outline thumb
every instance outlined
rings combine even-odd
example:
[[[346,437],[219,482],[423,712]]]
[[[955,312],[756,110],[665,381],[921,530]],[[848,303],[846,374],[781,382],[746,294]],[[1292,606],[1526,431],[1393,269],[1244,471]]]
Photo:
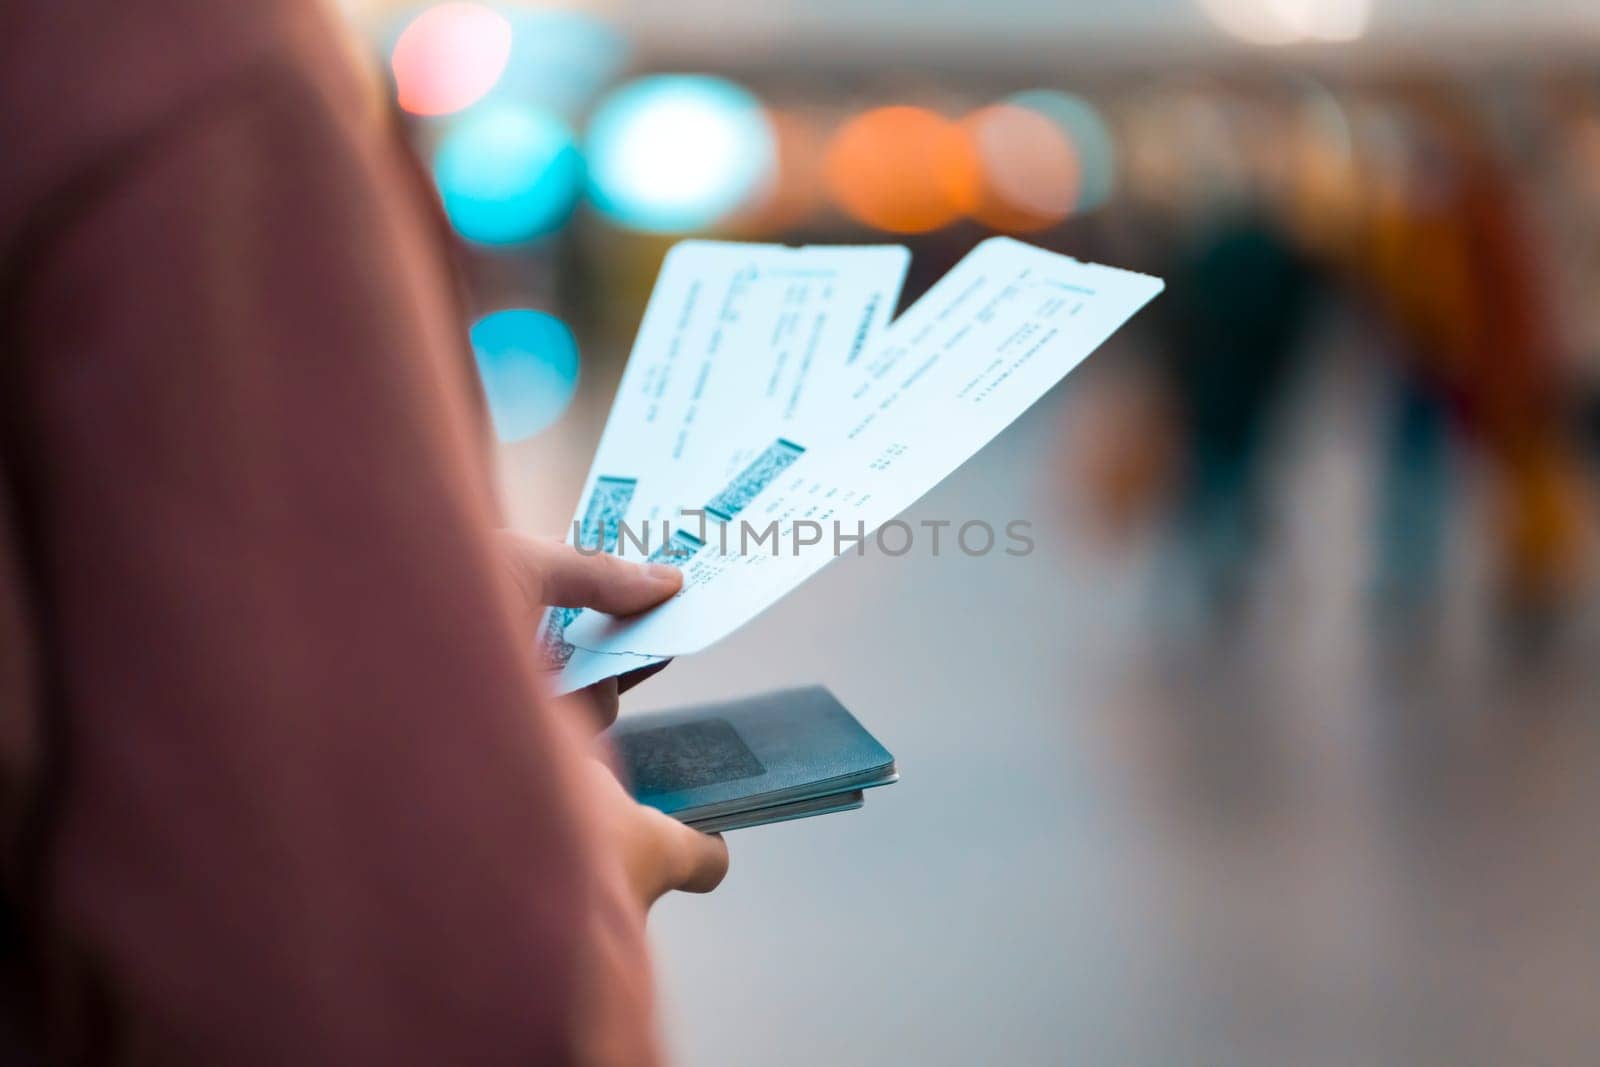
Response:
[[[592,608],[614,615],[636,614],[667,600],[682,588],[682,574],[677,568],[664,564],[634,563],[609,554],[583,554],[571,545],[510,535],[506,539],[513,566],[517,569],[519,583],[538,603],[551,606]]]

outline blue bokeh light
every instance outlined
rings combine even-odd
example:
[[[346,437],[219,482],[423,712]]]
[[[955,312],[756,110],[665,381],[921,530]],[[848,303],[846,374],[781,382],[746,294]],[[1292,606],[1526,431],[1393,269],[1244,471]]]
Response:
[[[488,245],[514,245],[548,234],[565,224],[582,190],[584,163],[567,126],[551,115],[530,109],[501,105],[471,112],[461,118],[443,138],[434,157],[434,175],[447,214],[455,229],[469,240]]]
[[[631,228],[664,233],[693,231],[712,225],[745,203],[771,175],[776,162],[774,137],[759,101],[740,86],[719,78],[697,75],[660,75],[641,79],[617,89],[600,103],[588,128],[589,192],[598,209],[616,221]]]
[[[526,439],[549,427],[566,411],[575,393],[579,375],[579,356],[574,334],[560,319],[541,311],[514,308],[489,314],[473,325],[469,334],[497,436],[505,443]]]

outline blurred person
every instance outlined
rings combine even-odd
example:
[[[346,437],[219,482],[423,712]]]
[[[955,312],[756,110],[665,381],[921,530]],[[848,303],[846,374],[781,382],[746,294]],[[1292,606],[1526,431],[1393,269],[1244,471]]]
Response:
[[[544,603],[640,611],[679,589],[678,575],[496,533],[482,413],[436,205],[318,0],[60,0],[8,6],[0,35],[0,139],[9,149],[0,196],[0,406],[0,1058],[9,1063],[653,1063],[656,1053],[642,920],[651,901],[670,889],[709,890],[727,869],[724,845],[634,803],[588,750],[594,728],[615,713],[615,683],[559,707],[543,694],[533,656],[533,626]]]
[[[1349,196],[1338,216],[1339,225],[1320,246],[1325,262],[1348,285],[1374,333],[1374,350],[1381,360],[1386,390],[1380,401],[1379,471],[1375,481],[1373,606],[1385,627],[1383,646],[1414,652],[1417,639],[1432,636],[1432,610],[1440,604],[1448,517],[1451,500],[1453,435],[1445,402],[1436,382],[1423,371],[1429,360],[1417,351],[1417,333],[1396,322],[1386,285],[1413,280],[1404,270],[1388,273],[1374,266],[1373,249],[1384,242],[1385,227],[1402,217],[1415,189],[1416,133],[1388,103],[1360,100],[1354,111],[1352,159],[1345,172]]]
[[[1357,314],[1371,346],[1382,358],[1385,381],[1375,515],[1374,605],[1382,622],[1395,623],[1401,633],[1417,633],[1411,626],[1439,601],[1450,470],[1448,422],[1441,399],[1417,371],[1418,361],[1409,354],[1410,340],[1373,310],[1370,279],[1363,273],[1375,205],[1405,194],[1409,143],[1403,126],[1391,112],[1355,95],[1336,95],[1313,82],[1301,87],[1291,148],[1293,161],[1285,195],[1292,239],[1347,296],[1354,290],[1355,301],[1341,301]]]
[[[1176,424],[1175,520],[1181,558],[1195,582],[1202,616],[1226,615],[1241,604],[1265,543],[1267,518],[1264,447],[1302,345],[1319,282],[1311,263],[1290,238],[1281,200],[1287,175],[1279,145],[1281,118],[1267,103],[1241,94],[1198,91],[1168,103],[1169,115],[1181,115],[1180,140],[1146,141],[1132,171],[1150,211],[1169,220],[1154,230],[1149,241],[1164,248],[1156,273],[1168,279],[1167,297],[1151,310],[1163,337],[1159,362],[1171,401],[1148,408]],[[1153,488],[1167,484],[1164,478],[1143,477],[1136,483]]]
[[[1397,103],[1412,139],[1402,180],[1375,203],[1358,269],[1414,361],[1410,371],[1489,460],[1499,488],[1496,530],[1500,577],[1499,600],[1508,620],[1537,636],[1570,593],[1582,563],[1582,521],[1571,445],[1562,411],[1554,322],[1538,286],[1540,275],[1513,184],[1488,137],[1461,101],[1428,86],[1404,90]]]
[[[1212,606],[1227,609],[1245,592],[1244,584],[1261,552],[1266,524],[1263,454],[1275,411],[1284,400],[1295,356],[1302,348],[1315,279],[1307,264],[1265,213],[1242,203],[1224,208],[1182,249],[1170,272],[1171,374],[1181,401],[1188,454],[1179,518],[1200,558],[1204,593]]]

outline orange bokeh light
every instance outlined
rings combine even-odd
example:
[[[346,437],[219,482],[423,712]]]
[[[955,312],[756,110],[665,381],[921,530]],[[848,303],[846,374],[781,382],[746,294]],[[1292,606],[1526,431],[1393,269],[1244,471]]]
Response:
[[[483,97],[495,86],[508,64],[513,40],[513,26],[503,15],[479,3],[454,2],[435,5],[422,12],[402,31],[390,56],[401,108],[417,115],[442,115],[460,111]]]
[[[965,215],[977,205],[982,185],[981,167],[974,145],[961,125],[929,110],[910,106],[891,106],[867,111],[848,122],[835,133],[824,162],[826,183],[834,201],[846,214],[867,225],[890,232],[915,233],[938,229]]]
[[[1025,232],[1043,229],[1065,219],[1072,211],[1079,195],[1080,173],[1076,151],[1057,125],[1046,116],[1023,107],[1003,103],[979,109],[966,117],[961,124],[969,137],[981,168],[981,186],[971,213],[977,221],[1001,232]]]

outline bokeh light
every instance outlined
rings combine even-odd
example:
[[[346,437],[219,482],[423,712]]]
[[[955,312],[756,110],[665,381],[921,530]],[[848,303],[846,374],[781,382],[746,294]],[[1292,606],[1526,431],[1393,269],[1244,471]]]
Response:
[[[600,103],[589,126],[588,139],[590,193],[598,209],[619,223],[635,229],[667,233],[692,231],[710,226],[736,210],[760,189],[775,165],[774,139],[760,104],[749,92],[723,79],[693,75],[662,75],[640,79],[617,90]]]
[[[980,194],[972,216],[992,229],[1007,232],[1024,232],[1046,228],[1066,218],[1078,204],[1079,170],[1073,146],[1052,120],[1036,111],[1006,103],[979,109],[962,121],[982,165]]]
[[[491,313],[472,326],[470,336],[496,435],[506,443],[529,438],[553,424],[568,408],[576,389],[579,373],[578,348],[571,330],[560,319],[539,310],[513,309]]]
[[[512,49],[513,29],[509,20],[491,8],[478,3],[454,2],[431,6],[412,20],[398,36],[390,56],[400,107],[417,115],[442,115],[460,111],[484,97],[494,87],[506,69]]]
[[[827,187],[838,206],[857,221],[890,232],[913,233],[935,230],[950,223],[977,207],[981,186],[981,162],[963,126],[927,109],[909,106],[893,106],[870,110],[853,118],[836,132],[825,158]]]
[[[1355,40],[1365,32],[1371,13],[1371,0],[1200,0],[1202,7],[1221,29],[1248,43],[1272,46],[1319,40],[1334,42]]]
[[[584,165],[569,129],[556,118],[530,109],[501,106],[465,115],[441,140],[434,159],[434,173],[446,213],[456,230],[471,241],[492,245],[518,244],[551,232],[566,222],[581,191]]]
[[[1115,142],[1109,128],[1096,108],[1081,96],[1050,89],[1035,89],[1014,94],[1006,99],[1006,104],[1036,112],[1056,124],[1072,149],[1078,169],[1078,196],[1075,210],[1080,213],[1092,211],[1103,205],[1114,193],[1117,177],[1117,155]]]

